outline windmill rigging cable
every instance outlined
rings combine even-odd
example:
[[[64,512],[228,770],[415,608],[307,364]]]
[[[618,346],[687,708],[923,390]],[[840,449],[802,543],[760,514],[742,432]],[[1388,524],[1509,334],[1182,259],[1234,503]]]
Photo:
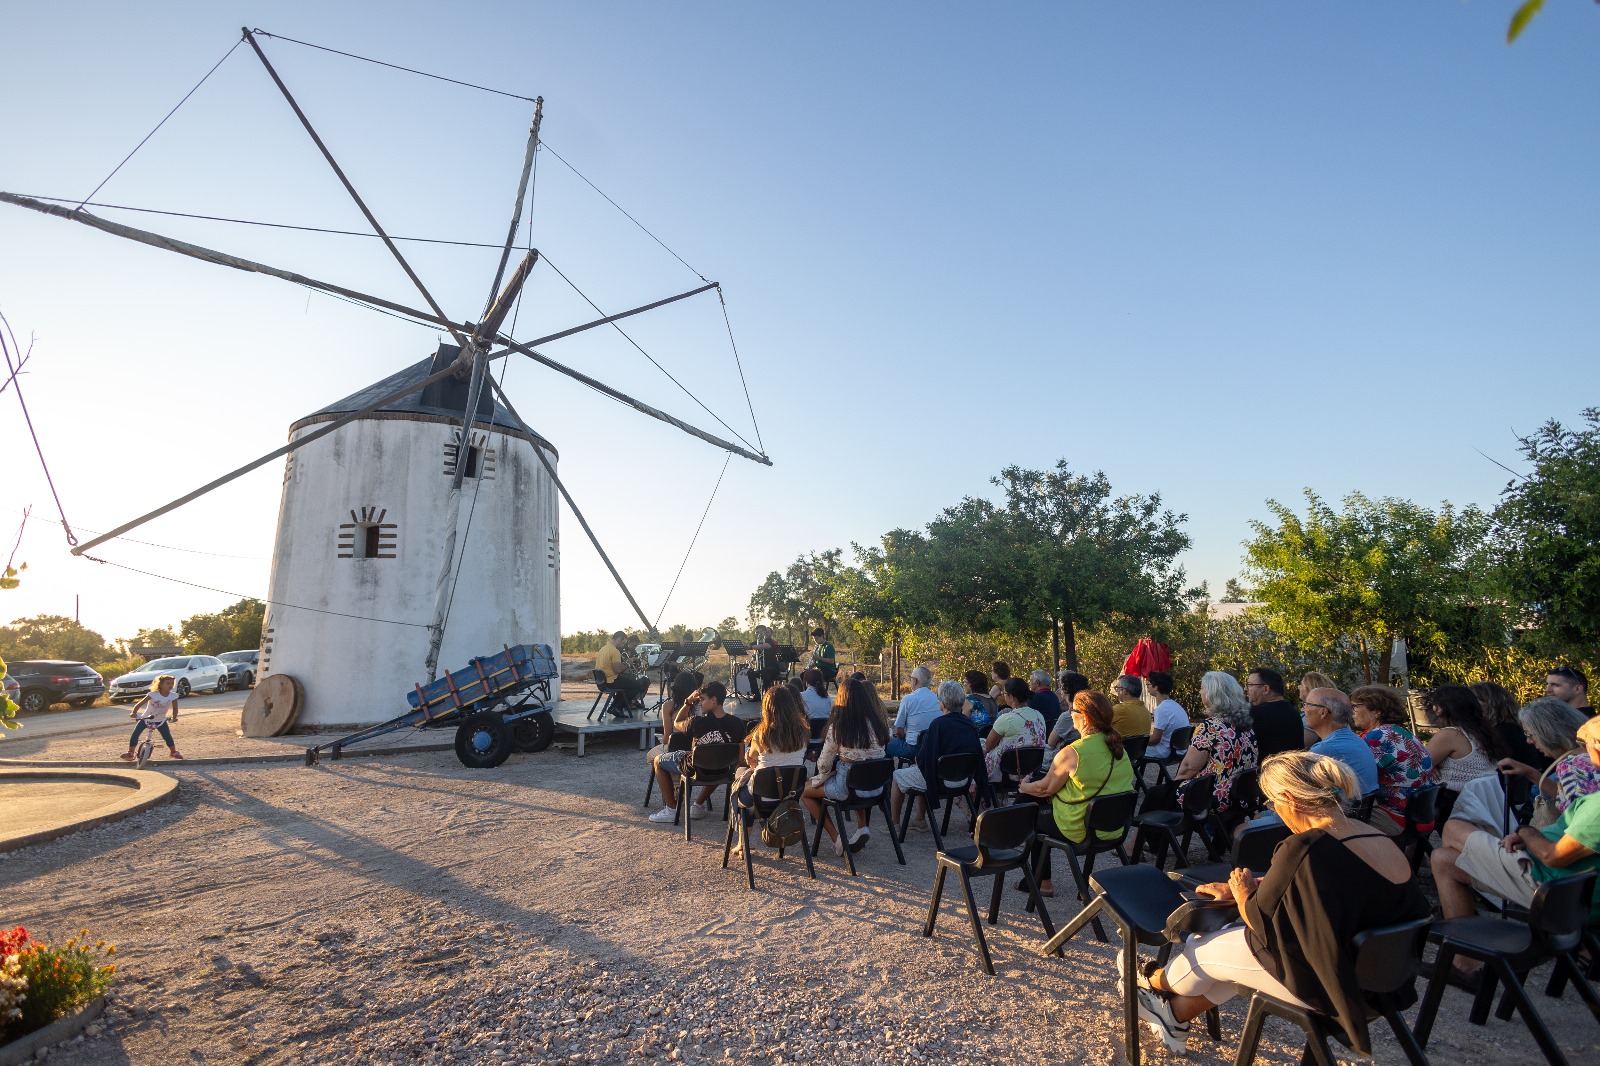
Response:
[[[191,554],[220,558],[251,561],[266,561],[266,557],[252,556],[242,556],[223,553],[219,553],[168,545],[136,539],[124,536],[117,539],[123,542]],[[78,531],[96,534],[103,532],[80,526]]]
[[[759,450],[765,455],[764,443],[762,439],[750,396],[733,332],[722,288],[718,283],[717,292],[722,309],[726,328],[748,409],[751,416]]]
[[[23,395],[21,379],[16,374],[17,367],[12,366],[11,348],[17,346],[14,332],[4,314],[0,312],[0,353],[3,353],[7,369],[11,372],[10,382],[15,387],[16,395],[53,499],[57,507],[63,529],[69,546],[76,547],[78,540],[65,514],[63,506],[57,491]],[[5,339],[7,333],[11,334],[11,345],[7,345]]]
[[[259,28],[254,28],[252,32],[261,36],[283,41],[392,69],[489,93],[534,103],[533,98],[407,67],[336,49],[274,34]]]
[[[725,462],[701,518],[663,603],[655,622],[655,627],[659,627],[659,623],[671,598],[699,536],[732,458],[732,451],[725,454]]]
[[[91,193],[78,203],[76,210],[81,210],[159,130],[234,52],[243,41],[236,41],[224,55],[182,98],[101,182],[95,188]]]

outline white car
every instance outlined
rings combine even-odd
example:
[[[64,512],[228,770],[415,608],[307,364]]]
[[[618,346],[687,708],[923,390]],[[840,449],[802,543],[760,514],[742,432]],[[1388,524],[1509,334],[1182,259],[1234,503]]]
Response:
[[[171,675],[176,679],[175,692],[180,696],[187,696],[196,691],[207,690],[218,692],[227,692],[229,675],[227,665],[214,656],[197,655],[158,659],[147,664],[141,669],[115,678],[110,685],[109,699],[113,702],[136,700],[151,691],[151,686],[160,675]]]

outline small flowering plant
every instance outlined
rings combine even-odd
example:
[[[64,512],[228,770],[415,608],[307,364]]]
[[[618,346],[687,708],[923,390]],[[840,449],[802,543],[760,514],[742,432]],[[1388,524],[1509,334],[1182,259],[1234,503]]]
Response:
[[[30,1032],[79,1009],[105,991],[117,967],[106,961],[117,949],[104,941],[89,942],[87,929],[59,946],[50,946],[32,938],[22,925],[8,930],[0,930],[0,1032],[10,1038]]]

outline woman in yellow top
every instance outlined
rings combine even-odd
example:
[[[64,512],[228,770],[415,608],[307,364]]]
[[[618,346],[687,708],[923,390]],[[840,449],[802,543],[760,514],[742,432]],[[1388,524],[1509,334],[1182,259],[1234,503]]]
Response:
[[[1134,773],[1120,735],[1113,727],[1113,705],[1104,694],[1083,690],[1073,698],[1071,712],[1073,725],[1082,735],[1081,739],[1059,750],[1043,779],[1022,782],[1020,792],[1037,798],[1051,800],[1048,808],[1040,807],[1037,832],[1064,841],[1081,844],[1086,838],[1086,818],[1089,801],[1098,796],[1128,792],[1134,789]],[[1046,896],[1053,895],[1049,849],[1036,845],[1044,854],[1040,893]],[[1101,839],[1115,839],[1119,833],[1101,831]]]

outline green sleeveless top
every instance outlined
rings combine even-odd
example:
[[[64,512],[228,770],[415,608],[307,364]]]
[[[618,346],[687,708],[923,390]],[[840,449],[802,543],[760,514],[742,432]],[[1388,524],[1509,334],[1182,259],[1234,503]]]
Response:
[[[1078,755],[1078,767],[1052,799],[1053,816],[1057,827],[1068,840],[1082,842],[1086,834],[1085,823],[1089,798],[1131,791],[1134,786],[1134,776],[1130,759],[1125,755],[1113,764],[1109,748],[1102,733],[1092,733],[1071,745]],[[1102,839],[1115,839],[1120,833],[1103,831],[1099,834]]]

